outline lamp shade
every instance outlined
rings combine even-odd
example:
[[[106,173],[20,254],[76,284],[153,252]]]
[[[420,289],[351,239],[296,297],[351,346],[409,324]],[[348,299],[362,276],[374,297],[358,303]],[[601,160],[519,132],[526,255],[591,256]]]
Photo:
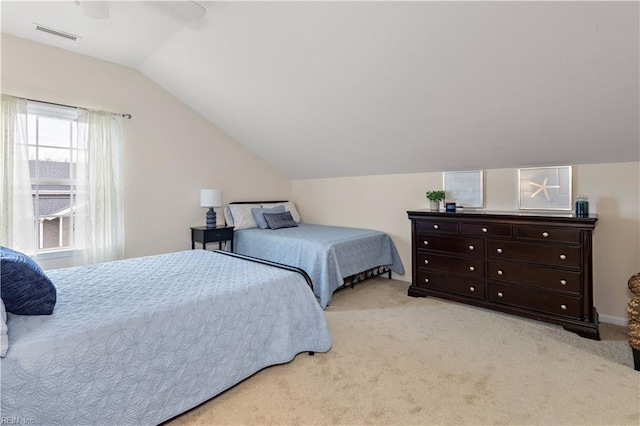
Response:
[[[200,201],[201,207],[217,207],[222,206],[222,191],[218,189],[201,189],[201,194]]]

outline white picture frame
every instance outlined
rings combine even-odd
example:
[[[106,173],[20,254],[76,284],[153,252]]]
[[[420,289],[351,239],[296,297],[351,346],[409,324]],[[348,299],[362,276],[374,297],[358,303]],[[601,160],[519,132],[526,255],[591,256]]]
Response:
[[[518,169],[518,208],[521,210],[549,210],[572,211],[572,166],[550,166],[548,167],[535,167]]]
[[[443,172],[443,185],[445,192],[445,200],[448,202],[455,202],[458,208],[473,209],[482,209],[484,206],[484,195],[483,191],[484,181],[484,177],[483,170],[471,170],[469,171],[451,171]]]

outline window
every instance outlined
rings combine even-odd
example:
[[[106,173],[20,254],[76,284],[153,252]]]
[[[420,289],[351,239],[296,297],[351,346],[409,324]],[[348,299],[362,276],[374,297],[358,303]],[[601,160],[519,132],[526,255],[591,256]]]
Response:
[[[27,109],[29,166],[37,241],[36,245],[38,252],[66,249],[71,249],[74,245],[74,231],[77,181],[76,180],[76,165],[78,157],[78,133],[76,109],[29,102]]]
[[[16,248],[30,255],[35,254],[40,259],[69,256],[75,265],[115,260],[124,258],[123,183],[122,165],[123,149],[123,116],[112,112],[59,106],[2,94],[1,125],[0,165],[5,172],[0,174],[0,189],[3,199],[0,205],[0,244]]]

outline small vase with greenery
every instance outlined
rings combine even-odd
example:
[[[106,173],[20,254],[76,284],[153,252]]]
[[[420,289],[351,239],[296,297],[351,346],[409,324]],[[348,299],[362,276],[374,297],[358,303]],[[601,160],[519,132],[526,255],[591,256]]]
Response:
[[[445,198],[445,191],[443,190],[432,190],[426,192],[426,197],[430,202],[430,206],[431,210],[439,210],[440,208],[440,202],[444,200]]]

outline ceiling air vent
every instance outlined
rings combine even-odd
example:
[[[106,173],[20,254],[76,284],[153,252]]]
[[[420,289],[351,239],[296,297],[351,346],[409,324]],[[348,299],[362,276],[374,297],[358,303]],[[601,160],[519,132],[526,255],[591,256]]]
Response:
[[[36,30],[37,30],[50,34],[67,39],[74,41],[75,41],[80,37],[60,30],[58,30],[48,27],[35,23],[33,24],[36,25]]]

